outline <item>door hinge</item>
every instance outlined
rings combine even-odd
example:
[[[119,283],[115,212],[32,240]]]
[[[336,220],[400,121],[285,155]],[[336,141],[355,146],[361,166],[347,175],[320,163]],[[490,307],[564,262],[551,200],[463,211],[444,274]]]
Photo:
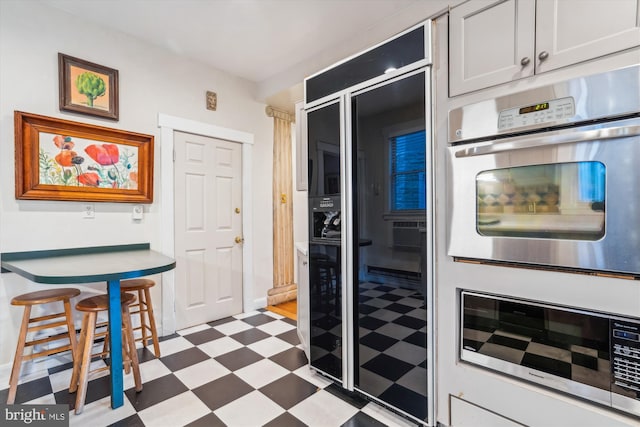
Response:
[[[176,152],[177,151],[173,150],[173,162],[175,162],[176,158]]]

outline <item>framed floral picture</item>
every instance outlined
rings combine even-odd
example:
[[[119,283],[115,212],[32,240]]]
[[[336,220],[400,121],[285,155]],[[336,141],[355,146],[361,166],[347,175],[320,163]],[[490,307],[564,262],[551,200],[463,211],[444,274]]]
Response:
[[[153,136],[15,111],[14,115],[15,129],[16,198],[30,200],[52,200],[146,203],[153,202]]]
[[[118,70],[110,68],[63,54],[58,52],[59,76],[59,107],[61,111],[68,111],[111,119],[118,120]]]

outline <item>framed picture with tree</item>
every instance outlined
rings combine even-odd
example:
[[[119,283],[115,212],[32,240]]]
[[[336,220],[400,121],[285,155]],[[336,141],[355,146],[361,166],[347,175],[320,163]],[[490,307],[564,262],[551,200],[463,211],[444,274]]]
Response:
[[[100,117],[118,121],[118,70],[107,67],[60,53],[58,53],[59,77],[59,107],[61,111],[67,111]]]

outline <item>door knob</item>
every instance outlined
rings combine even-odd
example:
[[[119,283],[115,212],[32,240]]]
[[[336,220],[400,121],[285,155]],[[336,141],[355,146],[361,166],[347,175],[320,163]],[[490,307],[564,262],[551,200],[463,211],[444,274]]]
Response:
[[[235,213],[238,214],[240,213],[240,208],[235,208]]]
[[[238,236],[236,236],[235,239],[235,243],[243,243],[244,239],[242,237]]]

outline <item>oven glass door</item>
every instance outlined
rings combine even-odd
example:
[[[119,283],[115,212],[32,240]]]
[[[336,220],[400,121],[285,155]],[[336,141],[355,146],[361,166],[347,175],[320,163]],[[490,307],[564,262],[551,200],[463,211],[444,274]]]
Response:
[[[449,212],[450,237],[448,254],[455,257],[586,270],[640,274],[640,257],[631,255],[640,252],[640,185],[640,118],[622,120],[503,139],[449,147],[450,172],[448,190],[452,201]]]
[[[609,319],[590,313],[499,297],[463,292],[462,321],[463,325],[461,355],[463,359],[563,390],[570,390],[592,397],[599,395],[593,388],[609,391],[611,387],[611,372],[609,348]],[[583,389],[577,384],[585,384],[588,388]]]
[[[476,177],[476,189],[477,207],[476,224],[477,232],[484,236],[524,237],[556,239],[598,240],[605,235],[605,200],[606,166],[598,161],[586,161],[513,167],[489,170],[478,173]]]

